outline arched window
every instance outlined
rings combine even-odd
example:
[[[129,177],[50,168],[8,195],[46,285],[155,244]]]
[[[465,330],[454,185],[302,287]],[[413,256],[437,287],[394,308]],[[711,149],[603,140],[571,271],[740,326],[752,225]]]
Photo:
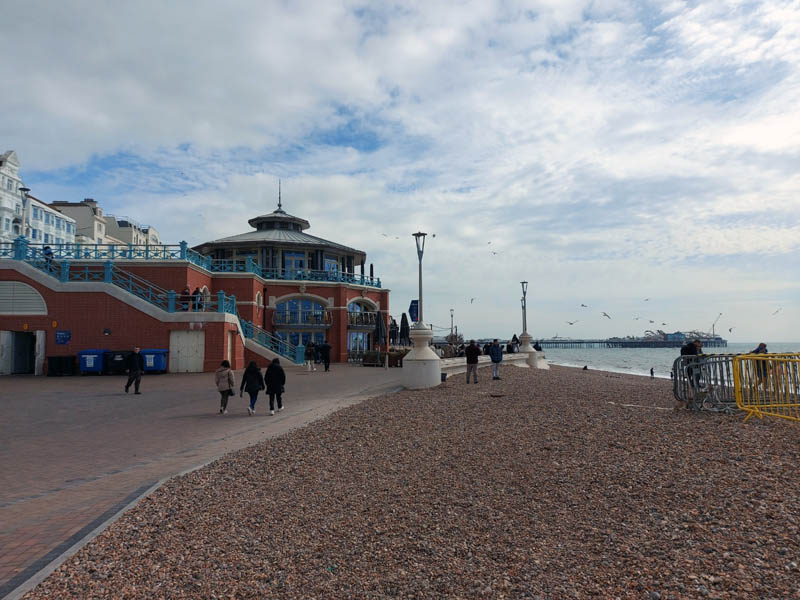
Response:
[[[260,309],[261,307],[262,309],[262,296],[261,292],[257,292],[255,298],[256,307]]]

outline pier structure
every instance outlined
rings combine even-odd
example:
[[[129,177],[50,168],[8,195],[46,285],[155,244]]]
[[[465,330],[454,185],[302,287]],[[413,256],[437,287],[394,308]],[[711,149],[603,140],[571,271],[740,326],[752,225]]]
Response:
[[[679,348],[686,342],[678,340],[660,340],[608,338],[609,339],[583,339],[554,338],[537,340],[541,348],[569,348],[573,349],[586,348]],[[727,340],[720,338],[699,338],[705,348],[719,347],[727,347]]]

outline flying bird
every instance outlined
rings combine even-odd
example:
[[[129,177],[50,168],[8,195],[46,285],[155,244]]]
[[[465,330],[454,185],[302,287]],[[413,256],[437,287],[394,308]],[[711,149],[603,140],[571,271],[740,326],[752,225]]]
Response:
[[[470,299],[470,304],[472,304],[476,298],[474,297]]]
[[[582,303],[580,306],[582,307],[589,308],[589,306],[585,304]]]
[[[385,237],[388,237],[388,234],[384,233],[380,234]]]
[[[639,317],[633,317],[633,320],[638,320],[641,318]]]
[[[576,321],[566,321],[566,323],[570,325],[574,325],[576,323],[580,321],[578,320],[574,320]]]
[[[489,245],[493,242],[489,241],[488,240],[487,245]]]
[[[493,254],[491,255],[496,255],[499,253],[495,251],[490,252]]]
[[[649,323],[655,323],[655,321],[653,320],[649,320]]]
[[[649,298],[645,298],[644,301],[648,301],[651,299]]]
[[[666,326],[668,324],[663,322],[661,324],[662,326]]]
[[[609,319],[611,319],[610,314],[609,316],[606,312],[602,312],[602,315],[608,318]]]
[[[732,332],[734,328],[735,327],[731,327],[728,329],[729,333],[733,333]]]
[[[779,307],[776,311],[772,313],[772,317],[773,316],[779,313],[782,309],[782,307]]]

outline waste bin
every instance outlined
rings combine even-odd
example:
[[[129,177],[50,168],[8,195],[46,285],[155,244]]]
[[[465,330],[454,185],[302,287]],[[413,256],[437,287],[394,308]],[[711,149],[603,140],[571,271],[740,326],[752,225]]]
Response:
[[[144,362],[144,372],[158,372],[165,373],[167,370],[167,361],[168,349],[144,349],[139,352],[142,354]]]
[[[441,382],[446,382],[447,377],[447,373],[445,372],[441,372]]]
[[[127,373],[128,367],[128,357],[132,351],[124,350],[122,351],[106,351],[103,355],[103,369],[106,374],[123,374]]]
[[[75,372],[75,364],[76,356],[49,356],[48,361],[47,376],[72,376]]]
[[[100,349],[91,349],[78,352],[80,374],[93,373],[101,374],[103,371],[104,355],[107,351]]]

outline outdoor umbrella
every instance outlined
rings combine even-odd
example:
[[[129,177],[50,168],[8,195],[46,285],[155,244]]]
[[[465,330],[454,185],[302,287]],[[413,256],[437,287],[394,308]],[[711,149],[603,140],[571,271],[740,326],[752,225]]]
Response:
[[[389,330],[389,336],[390,344],[395,345],[398,343],[398,339],[399,329],[396,320],[392,318],[390,323]]]
[[[402,313],[400,328],[399,333],[399,344],[402,346],[410,346],[410,328],[408,320],[406,313]]]
[[[385,322],[381,314],[377,312],[376,326],[373,335],[373,346],[378,350],[380,345],[386,343],[387,339]]]

